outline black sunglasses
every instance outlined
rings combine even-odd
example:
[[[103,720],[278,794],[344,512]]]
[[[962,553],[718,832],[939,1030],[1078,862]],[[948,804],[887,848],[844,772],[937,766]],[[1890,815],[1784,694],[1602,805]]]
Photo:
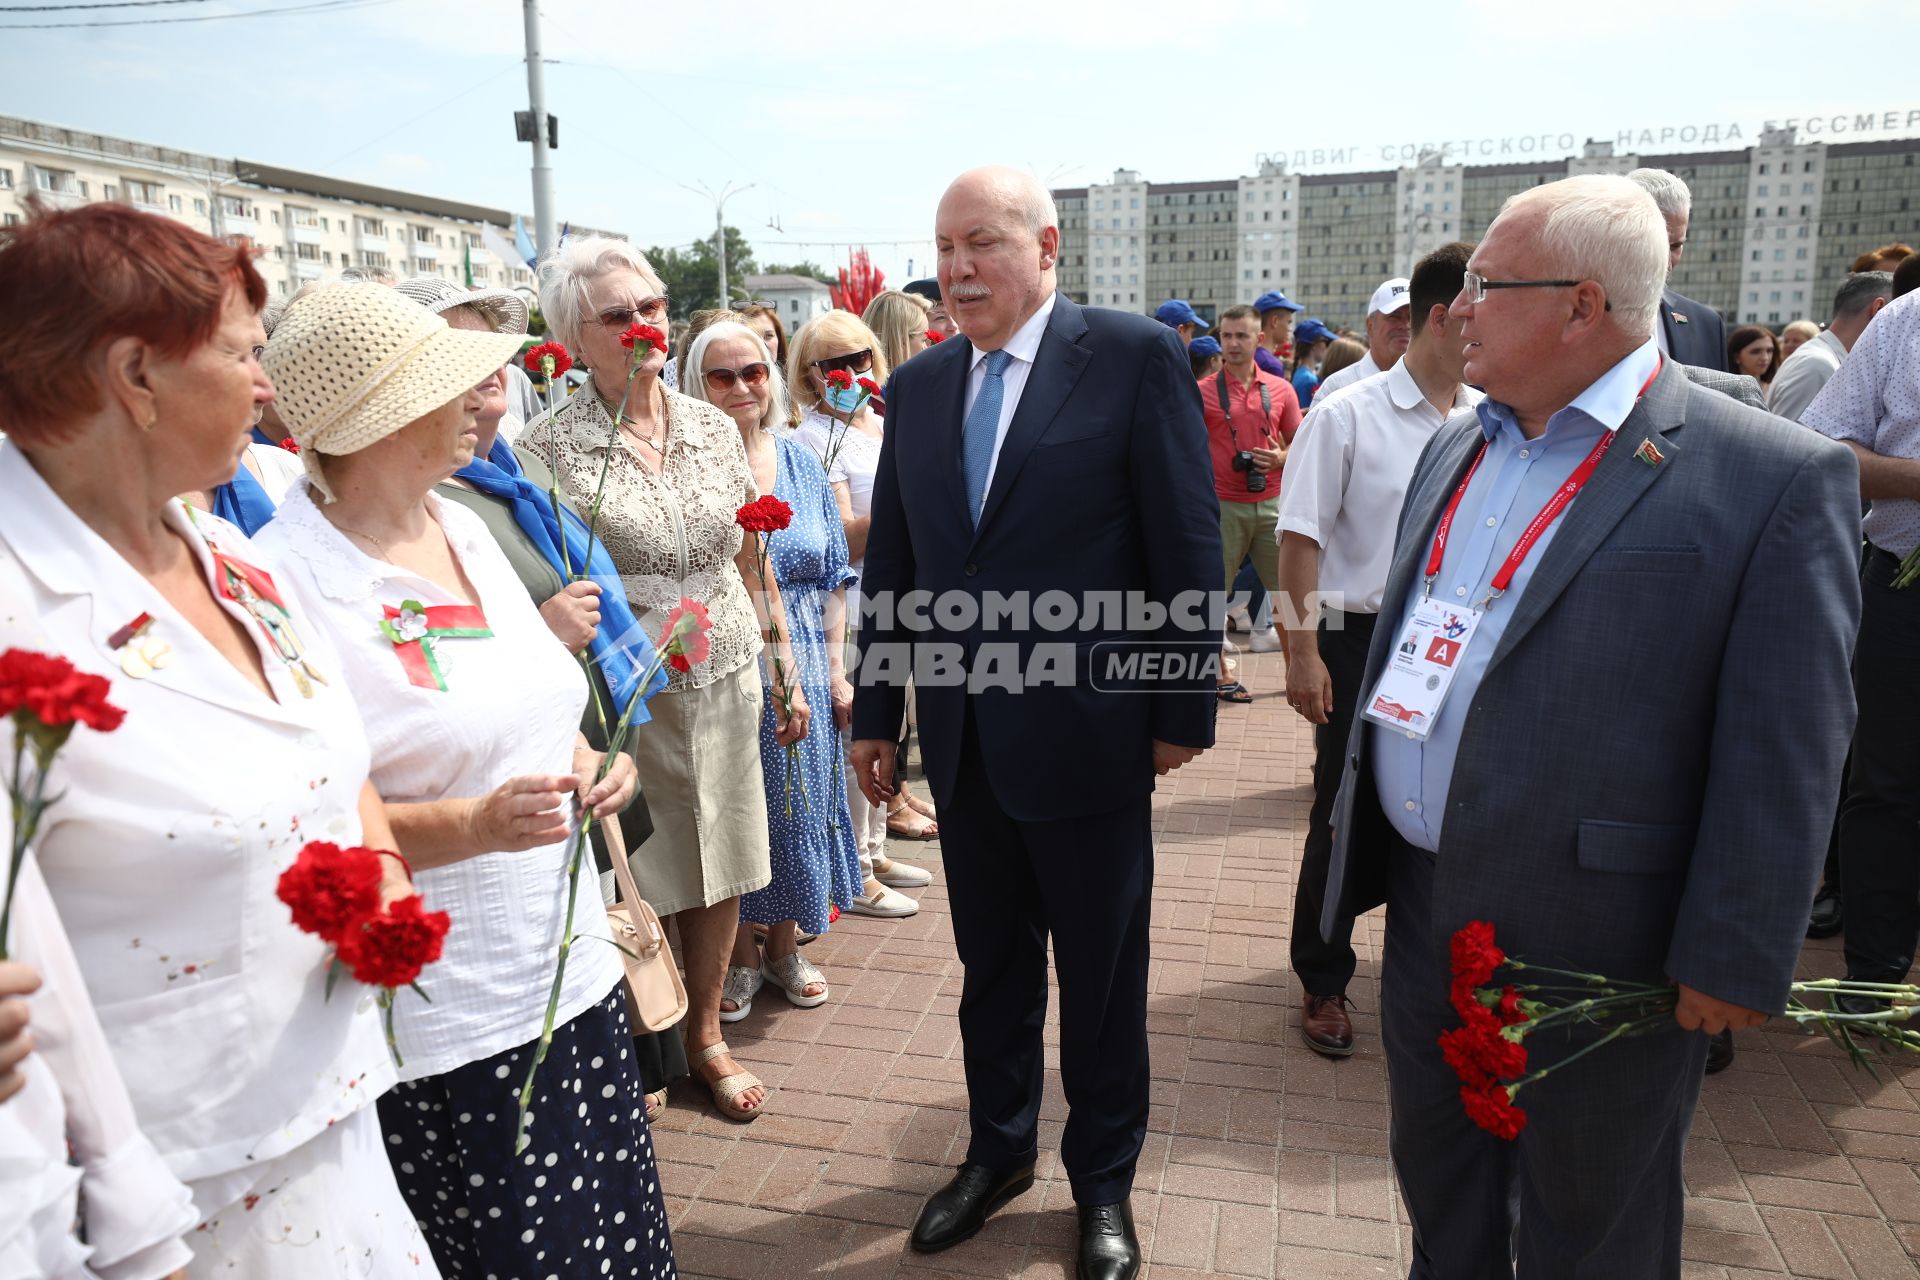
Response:
[[[760,386],[768,380],[770,373],[769,366],[764,362],[752,362],[737,370],[723,367],[712,368],[706,371],[704,377],[709,388],[720,393],[730,389],[739,381],[750,387]]]
[[[871,349],[864,349],[855,353],[813,361],[814,366],[824,374],[839,370],[846,370],[857,374],[870,372],[873,362],[873,354]]]

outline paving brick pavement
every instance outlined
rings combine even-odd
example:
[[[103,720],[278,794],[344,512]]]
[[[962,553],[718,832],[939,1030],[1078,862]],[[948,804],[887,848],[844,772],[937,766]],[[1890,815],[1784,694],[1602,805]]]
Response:
[[[1409,1231],[1386,1155],[1386,1081],[1376,1016],[1381,914],[1358,925],[1357,1054],[1335,1064],[1302,1047],[1286,946],[1301,833],[1310,800],[1311,738],[1276,692],[1283,679],[1278,655],[1257,655],[1247,667],[1255,704],[1221,710],[1219,746],[1161,788],[1154,801],[1157,869],[1151,984],[1152,1112],[1133,1203],[1151,1277],[1163,1280],[1209,1275],[1340,1280],[1406,1276]],[[764,1116],[744,1127],[720,1119],[697,1086],[681,1081],[655,1131],[682,1274],[703,1277],[1072,1276],[1074,1226],[1069,1189],[1056,1153],[1066,1110],[1056,1069],[1049,1069],[1040,1128],[1039,1181],[968,1243],[931,1258],[909,1253],[905,1238],[923,1196],[943,1183],[967,1146],[957,1014],[960,986],[936,846],[894,841],[894,854],[936,870],[917,917],[892,923],[848,915],[808,951],[833,984],[833,998],[818,1010],[796,1010],[769,988],[727,1036],[741,1061],[774,1087]],[[1707,1081],[1688,1147],[1684,1280],[1744,1280],[1781,1276],[1889,1280],[1920,1276],[1920,1066],[1857,1072],[1823,1039],[1765,1028],[1741,1034],[1734,1068]],[[1809,943],[1801,967],[1808,978],[1840,973],[1838,943]]]

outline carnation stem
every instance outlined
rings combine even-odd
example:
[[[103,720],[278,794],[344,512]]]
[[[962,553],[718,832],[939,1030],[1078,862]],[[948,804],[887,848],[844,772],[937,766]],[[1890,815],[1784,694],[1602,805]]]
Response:
[[[0,905],[0,962],[9,959],[10,921],[21,868],[31,838],[35,833],[45,806],[44,793],[51,760],[40,760],[40,752],[35,750],[36,766],[31,794],[27,795],[22,785],[25,746],[28,734],[16,718],[12,772],[8,780],[12,827],[8,880],[3,901]]]

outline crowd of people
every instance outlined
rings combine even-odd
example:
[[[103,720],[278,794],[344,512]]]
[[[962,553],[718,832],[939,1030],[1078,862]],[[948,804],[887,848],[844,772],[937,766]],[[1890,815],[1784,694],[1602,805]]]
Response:
[[[1255,697],[1221,628],[1083,637],[1071,661],[1088,678],[1101,641],[1201,644],[1220,661],[1135,696],[874,675],[889,647],[994,639],[939,609],[916,631],[892,600],[1047,591],[1238,600],[1248,650],[1283,654],[1286,699],[1312,727],[1316,755],[1290,944],[1304,1042],[1334,1059],[1353,1053],[1354,918],[1389,904],[1383,1025],[1399,1169],[1423,1276],[1466,1276],[1601,1257],[1606,1274],[1678,1274],[1678,1152],[1702,1077],[1732,1060],[1732,1032],[1779,1008],[1799,935],[1845,932],[1849,976],[1899,982],[1920,943],[1914,600],[1895,582],[1920,533],[1920,256],[1897,244],[1863,254],[1820,323],[1737,327],[1665,286],[1687,243],[1688,189],[1669,172],[1571,179],[1514,197],[1479,244],[1444,244],[1371,293],[1360,332],[1338,331],[1277,290],[1206,318],[1180,298],[1144,318],[1082,307],[1056,292],[1057,215],[1031,176],[988,168],[956,180],[936,214],[941,274],[786,332],[777,308],[751,297],[674,322],[661,276],[627,241],[571,237],[538,264],[540,310],[581,383],[527,358],[529,306],[517,293],[380,277],[312,285],[271,304],[247,250],[117,204],[42,212],[0,234],[0,294],[14,328],[0,371],[0,707],[16,783],[29,744],[52,796],[9,874],[0,1005],[0,1259],[22,1274],[138,1280],[226,1270],[248,1276],[673,1275],[675,1260],[650,1125],[682,1077],[743,1124],[774,1100],[723,1035],[765,998],[818,1009],[836,989],[805,949],[844,913],[902,920],[934,877],[891,842],[940,838],[964,986],[960,1010],[972,1137],[964,1165],[921,1211],[911,1246],[947,1249],[1033,1182],[1048,955],[1061,973],[1062,1156],[1079,1214],[1080,1275],[1125,1280],[1140,1267],[1129,1196],[1145,1126],[1152,787],[1212,745],[1216,716]],[[1447,1018],[1445,937],[1481,917],[1533,952],[1680,983],[1675,1027],[1542,1091],[1521,1142],[1490,1149],[1433,1045]],[[441,911],[452,923],[418,981],[361,982],[347,949],[300,924],[282,875],[333,845],[371,851],[349,895],[399,930]],[[685,1016],[644,1026],[608,916],[626,882],[670,927]],[[96,708],[44,758],[26,719],[92,697]],[[1441,666],[1411,707],[1379,696],[1400,656]],[[1445,640],[1420,659],[1413,637],[1444,615]],[[903,767],[919,738],[923,796]],[[663,625],[694,613],[696,644]]]

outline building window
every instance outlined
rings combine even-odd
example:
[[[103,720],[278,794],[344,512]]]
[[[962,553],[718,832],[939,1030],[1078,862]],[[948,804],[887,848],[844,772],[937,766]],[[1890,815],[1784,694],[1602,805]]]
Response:
[[[86,195],[85,184],[78,181],[74,172],[48,169],[36,167],[32,170],[34,179],[34,186],[41,191],[58,194]]]
[[[9,226],[19,225],[20,219],[18,214],[9,212],[0,217],[0,225]]]
[[[435,243],[435,237],[432,228],[416,225],[412,229],[415,243],[431,245]]]
[[[316,245],[308,243],[295,243],[295,251],[296,259],[312,262],[320,262],[322,253]]]
[[[14,183],[12,170],[7,168],[0,168],[0,190],[9,190],[13,189]]]
[[[183,211],[183,201],[181,197],[177,195],[168,195],[168,205],[170,212],[177,215]]]
[[[354,220],[357,233],[368,236],[384,237],[386,233],[383,220],[364,217],[358,217]]]
[[[221,206],[223,214],[228,218],[251,219],[257,215],[252,202],[242,197],[221,197]]]
[[[194,210],[196,215],[204,217],[208,211],[207,201],[201,197],[194,200]]]
[[[387,255],[383,252],[362,250],[358,254],[358,264],[363,267],[378,268],[387,268],[389,264]]]
[[[129,202],[138,205],[158,207],[162,204],[163,189],[156,183],[128,179],[123,181],[122,187]]]

